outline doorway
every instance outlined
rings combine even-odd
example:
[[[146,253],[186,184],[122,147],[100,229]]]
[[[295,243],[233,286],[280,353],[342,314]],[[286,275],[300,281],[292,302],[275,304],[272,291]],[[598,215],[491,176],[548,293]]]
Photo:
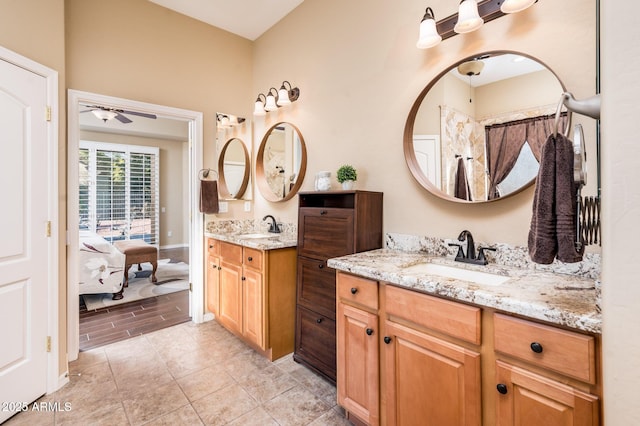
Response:
[[[117,110],[134,111],[140,114],[151,114],[161,117],[186,123],[188,127],[188,198],[188,211],[185,215],[188,221],[189,271],[189,280],[191,287],[189,309],[192,320],[197,323],[204,321],[203,244],[203,217],[198,208],[198,172],[202,167],[203,137],[203,120],[202,113],[198,112],[86,92],[68,90],[68,195],[67,206],[68,254],[67,272],[68,276],[68,346],[69,362],[77,359],[79,348],[79,289],[78,283],[79,219],[80,215],[79,196],[79,172],[80,114],[84,105],[99,105]]]

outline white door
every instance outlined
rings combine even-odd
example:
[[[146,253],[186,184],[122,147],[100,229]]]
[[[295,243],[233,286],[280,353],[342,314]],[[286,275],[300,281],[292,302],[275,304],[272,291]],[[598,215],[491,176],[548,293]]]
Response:
[[[442,188],[441,183],[441,158],[440,139],[438,135],[414,135],[413,140],[413,145],[416,159],[425,176],[438,188]]]
[[[0,59],[0,190],[2,205],[0,212],[0,399],[3,404],[0,414],[0,423],[12,415],[10,402],[30,403],[47,392],[47,345],[49,277],[47,273],[49,258],[47,230],[48,210],[48,127],[45,114],[47,101],[47,83],[45,78]]]

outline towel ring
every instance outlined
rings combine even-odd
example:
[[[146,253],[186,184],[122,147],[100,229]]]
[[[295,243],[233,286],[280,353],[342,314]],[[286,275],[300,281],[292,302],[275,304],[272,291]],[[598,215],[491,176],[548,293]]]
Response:
[[[215,173],[215,179],[219,178],[218,177],[218,172],[215,170],[208,168],[206,169],[201,169],[198,174],[198,176],[200,180],[204,180],[209,177],[209,173],[211,172]]]
[[[570,94],[568,92],[564,92],[561,97],[556,110],[554,126],[554,135],[556,136],[559,134],[558,131],[561,113],[561,110],[564,105],[564,101],[570,98]],[[564,137],[568,137],[572,118],[572,113],[570,109],[567,109],[567,120],[566,127],[563,133]]]

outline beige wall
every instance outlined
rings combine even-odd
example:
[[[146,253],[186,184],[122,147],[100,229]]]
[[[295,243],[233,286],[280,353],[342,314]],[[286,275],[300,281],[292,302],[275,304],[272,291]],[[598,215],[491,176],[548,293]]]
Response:
[[[421,90],[436,76],[454,62],[478,52],[493,50],[512,50],[528,53],[548,65],[577,97],[591,96],[595,90],[595,9],[581,0],[539,2],[527,11],[493,21],[474,33],[457,36],[428,51],[415,48],[419,22],[424,11],[424,3],[417,0],[404,1],[401,6],[384,0],[367,1],[307,0],[255,43],[253,86],[256,93],[287,79],[301,88],[300,99],[292,105],[255,122],[254,140],[261,138],[266,128],[276,120],[291,121],[299,127],[306,141],[309,161],[302,190],[313,190],[313,175],[320,170],[331,170],[333,176],[341,163],[351,163],[358,169],[357,188],[384,191],[384,231],[452,238],[465,228],[471,230],[478,240],[526,245],[531,213],[533,187],[502,201],[482,205],[464,206],[434,197],[415,182],[406,165],[402,149],[402,136],[408,112]],[[257,214],[272,213],[284,220],[296,220],[296,198],[284,203],[270,204],[256,196]],[[440,18],[454,11],[455,6],[451,1],[435,0],[429,4]],[[594,141],[594,120],[580,118],[587,130],[588,140]],[[283,61],[283,55],[296,60]]]
[[[160,223],[160,247],[181,245],[188,246],[189,242],[188,226],[184,226],[188,221],[188,212],[185,208],[188,204],[188,196],[185,204],[185,197],[188,191],[189,182],[188,175],[188,145],[186,141],[181,141],[99,132],[81,131],[79,137],[83,140],[128,145],[159,147],[159,168],[160,172],[159,179],[160,186],[159,197],[160,208],[166,211],[159,213]],[[170,230],[173,236],[167,235]]]

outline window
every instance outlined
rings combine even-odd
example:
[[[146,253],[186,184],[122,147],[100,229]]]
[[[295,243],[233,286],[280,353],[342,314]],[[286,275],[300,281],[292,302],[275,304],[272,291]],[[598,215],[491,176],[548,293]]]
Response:
[[[87,141],[80,141],[79,187],[80,228],[92,231],[109,241],[132,239],[141,239],[153,245],[159,244],[159,148],[153,147],[112,144]]]

